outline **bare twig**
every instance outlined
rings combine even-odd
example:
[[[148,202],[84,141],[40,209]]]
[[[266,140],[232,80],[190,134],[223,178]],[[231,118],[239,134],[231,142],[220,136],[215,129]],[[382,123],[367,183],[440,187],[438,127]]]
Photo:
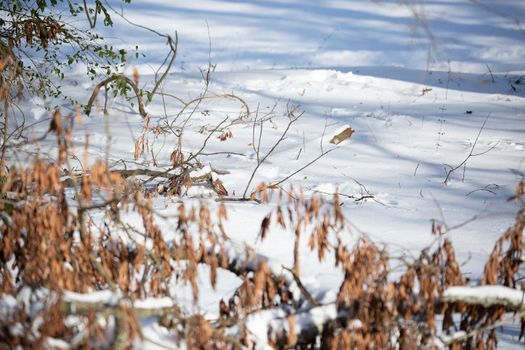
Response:
[[[259,109],[260,105],[258,104],[253,122],[252,133],[252,147],[256,155],[256,159],[258,164],[259,162],[259,147],[261,140],[261,134],[263,126],[263,121],[261,121],[261,123],[258,141],[258,145],[256,148],[255,141],[255,133],[256,125],[259,114]]]
[[[158,70],[155,74],[155,83],[151,91],[147,92],[147,98],[146,105],[150,103],[159,88],[171,70],[177,56],[178,46],[179,39],[177,30],[175,33],[175,38],[168,34],[161,33],[149,27],[135,23],[123,15],[123,13],[116,11],[106,0],[106,5],[115,13],[119,16],[125,21],[131,25],[148,31],[166,39],[168,45],[170,50],[164,62],[159,69],[159,70],[163,67],[165,62],[169,60],[165,70],[162,74],[158,80],[157,77]],[[143,101],[139,101],[139,109],[142,102]],[[144,117],[146,113],[141,112]],[[139,96],[137,93],[137,97]]]
[[[321,137],[320,142],[320,146],[321,154],[324,153],[323,146],[324,137],[327,129],[328,123],[328,115],[325,119],[325,123]]]
[[[170,71],[173,64],[175,60],[177,55],[178,43],[179,40],[177,31],[175,31],[175,40],[172,39],[170,35],[165,35],[168,41],[168,45],[170,46],[171,52],[171,58],[166,68],[166,69],[160,78],[156,81],[155,85],[151,91],[150,93],[150,97],[147,101],[151,101],[151,99],[155,94],[162,83]]]
[[[191,154],[185,162],[185,163],[189,163],[190,161],[194,159],[201,154],[201,153],[205,148],[207,143],[211,137],[220,127],[223,124],[228,120],[228,116],[219,123],[214,128],[208,135],[205,139],[201,147],[195,154]]]
[[[209,156],[225,154],[227,155],[231,155],[246,156],[246,154],[238,152],[230,151],[220,151],[216,152],[201,152],[200,155],[203,156]]]
[[[460,168],[467,163],[470,158],[473,157],[485,154],[486,153],[491,150],[497,146],[497,144],[494,145],[487,150],[483,152],[475,154],[474,155],[474,150],[476,146],[480,136],[486,124],[486,123],[490,116],[490,113],[489,113],[482,124],[480,128],[473,144],[468,155],[467,156],[463,161],[456,166],[450,168],[452,169],[448,170],[445,178],[444,183],[446,186],[448,183],[449,179],[453,172]]]
[[[322,153],[312,160],[300,168],[296,170],[284,178],[280,180],[277,182],[270,184],[269,187],[272,187],[277,186],[281,184],[289,179],[298,173],[302,171],[319,160],[319,159],[323,157],[337,148],[334,148]]]
[[[222,98],[233,99],[239,101],[243,106],[246,110],[246,115],[249,116],[250,114],[250,110],[248,105],[243,99],[236,95],[230,93],[220,94],[206,95],[207,91],[206,90],[198,97],[193,99],[188,102],[184,102],[179,98],[173,95],[166,93],[161,93],[165,96],[177,99],[180,102],[184,104],[184,105],[174,118],[170,125],[173,127],[174,124],[178,119],[191,105],[195,104],[195,106],[190,113],[190,117],[188,117],[182,126],[184,127],[187,122],[191,117],[194,113],[200,103],[205,100],[212,99],[218,99]]]
[[[256,173],[259,168],[264,162],[273,152],[277,147],[285,138],[291,126],[302,116],[304,112],[302,112],[298,115],[294,115],[294,110],[290,111],[290,109],[288,112],[290,119],[287,125],[280,138],[276,141],[272,147],[260,161],[258,161],[256,166],[252,172],[252,173],[244,191],[242,198],[245,198],[251,183]],[[261,128],[262,130],[262,123]]]
[[[359,202],[368,199],[372,199],[375,197],[372,195],[368,195],[370,194],[364,195],[362,195],[358,197],[353,195],[346,194],[337,192],[337,195],[341,196],[342,197],[354,200],[355,202]],[[312,190],[312,192],[317,193],[323,194],[325,195],[334,196],[336,193],[332,193],[321,191],[316,190]]]
[[[375,199],[375,195],[368,190],[365,185],[358,181],[357,179],[353,178],[350,177],[344,174],[342,174],[343,176],[348,178],[352,180],[358,185],[359,185],[361,189],[367,195],[364,195],[356,201],[359,201],[370,198],[371,199],[375,202],[383,206],[387,207],[389,206]]]
[[[257,204],[261,204],[261,202],[259,199],[255,198],[248,198],[230,197],[219,197],[214,200],[217,202],[256,202]]]
[[[490,67],[487,63],[486,66],[491,77],[492,83],[495,83],[495,79],[491,69],[490,68]]]
[[[485,188],[481,188],[479,189],[473,190],[466,194],[466,196],[468,196],[474,193],[479,191],[483,191],[491,193],[495,195],[496,195],[496,192],[492,190]]]

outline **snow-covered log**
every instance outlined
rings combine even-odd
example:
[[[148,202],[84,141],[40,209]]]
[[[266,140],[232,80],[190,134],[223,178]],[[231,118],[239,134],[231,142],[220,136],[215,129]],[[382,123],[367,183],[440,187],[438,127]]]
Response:
[[[62,302],[62,307],[66,314],[82,314],[92,310],[101,311],[107,309],[115,308],[120,305],[124,305],[132,309],[135,314],[140,317],[161,316],[172,310],[175,304],[172,299],[166,297],[162,298],[148,298],[141,300],[136,300],[132,302],[122,298],[121,294],[106,290],[104,291],[98,291],[87,294],[76,293],[67,291],[63,293]]]
[[[504,306],[506,308],[511,311],[525,312],[525,291],[515,289],[498,285],[486,285],[488,286],[470,287],[449,287],[444,293],[444,300],[448,302],[457,302],[480,305],[487,307],[498,305]]]

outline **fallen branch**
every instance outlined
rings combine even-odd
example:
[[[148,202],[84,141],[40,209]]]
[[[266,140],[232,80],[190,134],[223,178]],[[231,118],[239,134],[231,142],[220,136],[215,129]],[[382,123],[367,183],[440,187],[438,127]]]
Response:
[[[261,204],[261,200],[260,200],[256,198],[249,198],[231,197],[219,197],[215,199],[215,201],[220,202],[256,202],[257,204]]]
[[[97,291],[84,294],[68,291],[63,292],[61,303],[63,312],[67,315],[75,315],[86,314],[92,312],[107,312],[112,313],[111,310],[115,310],[122,306],[128,307],[139,317],[151,317],[155,316],[159,317],[171,312],[176,305],[171,298],[164,297],[162,298],[150,298],[132,301],[123,297],[119,292],[113,292],[109,290]]]
[[[130,170],[124,169],[122,170],[112,170],[111,173],[115,173],[125,178],[133,176],[138,176],[142,175],[146,176],[163,177],[169,177],[169,171],[174,170],[172,169],[168,170],[168,173],[167,171],[163,171],[146,169],[134,169]]]
[[[113,170],[110,172],[115,173],[120,175],[125,178],[133,176],[148,176],[157,178],[158,177],[169,177],[173,175],[173,174],[168,173],[175,169],[170,169],[166,171],[153,170],[147,169],[133,169],[131,170]],[[197,183],[205,182],[212,178],[212,173],[216,173],[220,175],[229,174],[229,171],[222,170],[213,168],[211,168],[211,171],[200,175],[191,177],[192,182]]]

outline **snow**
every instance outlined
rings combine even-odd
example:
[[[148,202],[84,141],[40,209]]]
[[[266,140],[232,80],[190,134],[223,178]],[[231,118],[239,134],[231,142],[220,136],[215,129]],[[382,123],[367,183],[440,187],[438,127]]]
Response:
[[[200,69],[207,67],[210,56],[215,69],[211,76],[210,94],[234,93],[247,102],[253,115],[258,105],[261,113],[271,113],[273,120],[264,124],[260,155],[266,154],[280,136],[288,120],[283,115],[290,105],[299,105],[304,114],[293,126],[287,137],[256,173],[249,192],[261,181],[276,182],[300,168],[321,153],[321,140],[324,151],[337,148],[283,185],[303,188],[307,195],[341,193],[342,211],[352,224],[352,234],[344,237],[347,244],[363,234],[388,247],[392,254],[416,254],[431,243],[430,223],[433,218],[448,227],[447,237],[451,239],[463,271],[476,281],[495,241],[513,221],[516,205],[506,201],[525,172],[525,85],[515,83],[525,72],[524,36],[525,2],[517,0],[495,2],[459,0],[414,2],[384,1],[261,1],[197,0],[187,1],[134,0],[123,7],[126,18],[170,35],[177,29],[180,40],[176,66],[162,90],[190,101],[204,91]],[[134,142],[143,132],[143,120],[123,98],[110,100],[110,114],[106,116],[98,109],[75,126],[74,138],[76,150],[83,150],[86,131],[90,132],[89,162],[107,155],[112,165],[122,167],[122,160],[133,160]],[[269,261],[272,272],[280,274],[293,264],[293,233],[272,226],[266,241],[257,240],[261,221],[276,204],[226,203],[229,218],[224,227],[236,248],[248,244]],[[205,167],[191,175],[196,177],[216,168],[230,170],[229,174],[217,176],[232,196],[241,196],[256,164],[251,122],[231,124],[232,139],[222,142],[212,136],[205,152],[236,152],[202,157]],[[154,70],[161,64],[166,52],[165,40],[132,26],[114,14],[115,27],[103,30],[112,43],[129,49],[138,44],[146,59],[130,59],[126,72],[138,67],[141,84],[151,87]],[[228,116],[230,122],[237,118],[243,107],[230,99],[204,100],[186,129],[182,147],[186,156],[199,150],[206,135],[198,132],[202,127],[214,126]],[[319,263],[305,241],[301,242],[301,278],[310,292],[332,303],[343,275],[333,268],[333,259]],[[240,283],[239,277],[220,271],[218,289],[212,290],[205,267],[199,267],[201,299],[196,308],[212,319],[218,315],[218,301],[230,295]],[[53,104],[30,100],[20,106],[32,126],[32,135],[41,136],[47,129],[45,109]],[[174,99],[156,97],[148,108],[153,126],[160,125],[165,117],[174,118],[182,106]],[[177,144],[174,135],[164,134],[150,140],[159,165],[169,168],[171,153]],[[174,283],[172,299],[136,301],[143,307],[181,302],[194,311],[190,288]],[[67,78],[78,83],[67,91],[84,103],[95,85],[80,72]],[[250,318],[250,326],[256,336],[266,338],[266,326],[275,315],[269,311]],[[87,302],[108,302],[116,299],[112,292],[102,291],[87,295],[65,294],[66,298]],[[523,292],[480,286],[477,297],[523,297]],[[156,210],[167,215],[176,213],[178,198],[160,197],[151,199]],[[485,120],[474,154],[487,152],[471,158],[444,183],[446,172],[466,159]],[[336,147],[329,143],[330,138],[350,126],[356,133]],[[37,145],[39,154],[56,155],[53,138],[48,138]],[[205,186],[195,186],[188,193],[188,203],[210,195]],[[127,167],[155,168],[150,152]],[[162,220],[167,239],[175,239],[175,220]],[[166,342],[161,330],[150,324],[146,329],[151,338]],[[413,10],[426,15],[431,36],[414,18]],[[316,322],[333,314],[335,307],[317,308]],[[125,216],[125,222],[140,230],[140,217],[130,214]],[[447,296],[467,296],[473,289],[448,289]],[[515,337],[507,336],[499,347],[511,346]],[[0,298],[0,313],[12,301]],[[112,7],[120,8],[122,1],[111,0]],[[24,150],[33,154],[36,150],[31,145]],[[208,204],[215,210],[217,205],[212,199]],[[227,251],[235,257],[237,248]],[[374,198],[354,200],[368,195]]]
[[[6,317],[8,315],[16,308],[17,302],[15,298],[13,296],[9,295],[2,295],[0,298],[0,315],[2,315],[2,317]]]
[[[172,299],[167,297],[162,297],[164,298],[148,298],[140,300],[136,300],[133,304],[135,308],[143,309],[156,308],[166,308],[173,307],[174,303]]]
[[[69,349],[71,348],[69,344],[66,342],[62,340],[49,337],[46,339],[46,343],[47,347],[54,349]]]

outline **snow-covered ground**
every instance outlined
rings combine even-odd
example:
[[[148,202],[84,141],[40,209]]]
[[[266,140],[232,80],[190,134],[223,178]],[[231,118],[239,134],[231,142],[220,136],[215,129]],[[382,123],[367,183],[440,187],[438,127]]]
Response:
[[[264,124],[261,154],[265,154],[280,136],[288,120],[283,116],[288,106],[298,105],[304,113],[284,140],[258,170],[250,189],[260,182],[277,182],[327,150],[337,148],[283,184],[303,188],[307,195],[341,193],[344,213],[353,225],[354,237],[363,233],[388,246],[391,253],[415,254],[432,242],[431,219],[435,219],[447,226],[463,271],[474,280],[478,279],[495,241],[513,221],[516,206],[506,201],[525,172],[525,26],[525,3],[519,0],[495,1],[462,0],[428,1],[308,1],[296,0],[224,1],[196,0],[188,1],[134,0],[123,8],[125,17],[132,21],[172,35],[177,29],[180,40],[177,61],[162,91],[189,101],[205,88],[200,71],[213,64],[209,94],[233,93],[247,102],[253,116],[258,108],[261,115],[273,110],[274,121]],[[87,130],[90,134],[90,158],[105,157],[109,138],[109,161],[133,160],[134,142],[142,132],[143,120],[123,99],[117,97],[107,118],[98,110],[76,126],[75,139],[80,151]],[[233,137],[223,142],[212,136],[205,152],[234,152],[201,157],[203,164],[231,171],[219,176],[229,193],[241,197],[256,163],[250,120],[230,125]],[[287,267],[292,265],[293,233],[273,228],[265,242],[256,241],[262,219],[273,207],[244,202],[227,203],[229,218],[225,231],[240,246],[244,241]],[[146,58],[130,59],[128,70],[138,66],[141,84],[149,83],[167,53],[163,39],[145,30],[132,26],[114,13],[115,26],[104,33],[115,44],[133,48],[137,45]],[[210,130],[227,116],[233,122],[244,110],[237,100],[224,98],[204,101],[189,123],[182,143],[185,153],[198,150],[207,134],[198,133],[204,125]],[[304,282],[309,286],[338,287],[342,278],[329,261],[323,265],[309,255],[304,241],[302,264]],[[232,275],[221,273],[215,293],[203,277],[200,307],[207,315],[217,315],[219,298],[230,294],[240,281]],[[148,108],[152,127],[179,113],[181,106],[174,98],[157,96]],[[159,164],[167,166],[176,138],[163,133],[156,139],[150,137]],[[73,83],[69,93],[85,103],[94,85],[80,74],[66,78]],[[327,141],[344,126],[351,126],[355,131],[351,138],[336,146]],[[175,198],[157,197],[154,202],[157,209],[167,213],[176,211]],[[28,118],[42,121],[46,116],[42,104],[27,102]],[[517,346],[515,329],[505,334],[501,348]],[[191,290],[176,288],[177,297],[191,304]],[[41,152],[53,154],[53,141],[41,142]],[[35,136],[47,130],[47,121],[35,125]],[[150,335],[160,341],[163,333],[152,324]],[[447,171],[460,165],[470,153],[474,155],[452,173],[446,185]],[[189,197],[207,193],[203,187],[190,189]],[[140,161],[153,168],[151,154],[146,154]],[[122,2],[109,2],[118,10]],[[357,201],[352,199],[364,196],[374,197]]]

